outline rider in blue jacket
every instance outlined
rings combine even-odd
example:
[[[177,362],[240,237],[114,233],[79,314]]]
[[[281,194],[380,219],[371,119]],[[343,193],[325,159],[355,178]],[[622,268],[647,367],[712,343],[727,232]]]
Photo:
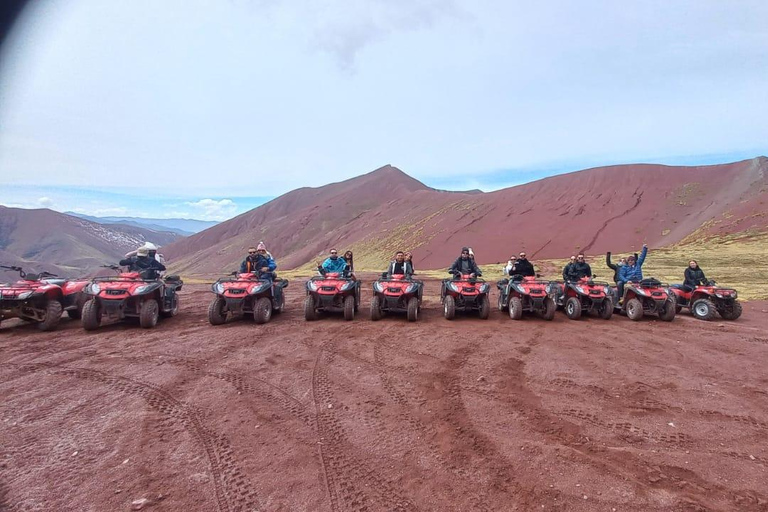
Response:
[[[642,266],[645,260],[647,253],[647,245],[644,244],[639,257],[636,261],[633,255],[632,255],[627,258],[627,264],[619,268],[617,285],[619,300],[623,300],[624,285],[628,282],[638,282],[643,279]]]
[[[326,259],[322,264],[318,265],[318,270],[322,274],[329,273],[343,273],[347,268],[347,263],[345,259],[338,256],[338,252],[337,249],[331,249],[329,258]]]

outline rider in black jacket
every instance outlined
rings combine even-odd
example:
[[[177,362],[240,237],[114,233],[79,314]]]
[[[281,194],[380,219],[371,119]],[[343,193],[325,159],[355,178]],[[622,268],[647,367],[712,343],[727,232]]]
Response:
[[[592,273],[590,265],[586,262],[583,254],[578,254],[575,262],[569,263],[564,271],[564,279],[567,281],[574,282],[584,277],[591,277]]]
[[[533,265],[526,257],[526,252],[521,252],[514,268],[510,272],[510,276],[515,274],[525,276],[535,276],[535,270]]]
[[[119,265],[129,267],[129,270],[135,272],[140,272],[144,279],[157,279],[162,271],[166,270],[165,266],[154,258],[150,258],[148,249],[142,247],[137,250],[137,255],[119,261]]]
[[[470,274],[471,277],[478,277],[482,275],[481,271],[469,254],[469,248],[463,246],[461,256],[455,260],[448,272],[462,274]]]
[[[684,286],[688,291],[692,291],[697,286],[704,285],[708,282],[703,272],[695,260],[691,260],[688,267],[684,270],[685,277]]]

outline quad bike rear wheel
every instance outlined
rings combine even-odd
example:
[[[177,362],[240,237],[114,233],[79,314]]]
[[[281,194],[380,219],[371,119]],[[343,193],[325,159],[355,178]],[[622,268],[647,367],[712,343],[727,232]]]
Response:
[[[694,302],[691,307],[691,310],[694,316],[698,319],[707,321],[712,320],[715,316],[717,311],[715,305],[710,299],[704,298],[703,299],[699,299]]]
[[[444,315],[446,319],[451,320],[455,317],[455,301],[452,295],[446,295],[444,299]]]
[[[643,310],[643,306],[641,302],[636,298],[632,298],[627,300],[625,309],[627,316],[630,320],[637,321],[641,320],[644,314]]]
[[[314,299],[311,295],[307,295],[304,302],[304,315],[306,321],[314,321],[318,317]]]
[[[523,308],[521,299],[518,297],[510,297],[508,304],[508,309],[510,318],[514,320],[518,320],[522,318]]]
[[[226,305],[226,300],[221,297],[216,296],[210,304],[208,310],[208,318],[211,325],[221,325],[225,323],[227,318]]]
[[[580,300],[576,297],[569,297],[565,304],[565,312],[569,319],[573,320],[577,320],[581,318],[582,312],[582,306]]]
[[[488,319],[490,312],[490,300],[488,296],[489,295],[485,295],[482,300],[480,305],[479,314],[479,319]]]
[[[602,305],[598,309],[598,313],[601,318],[607,320],[611,318],[613,314],[614,310],[613,300],[609,297],[606,297],[603,301]]]
[[[344,299],[343,305],[344,315],[344,319],[347,321],[351,321],[354,319],[355,309],[355,299],[354,295],[347,295]]]
[[[100,326],[101,320],[101,313],[98,299],[94,298],[87,301],[83,307],[81,319],[82,327],[87,331],[91,331],[96,329]]]
[[[671,322],[675,317],[676,314],[675,309],[675,302],[671,299],[667,299],[665,302],[663,307],[658,311],[659,318],[663,321]]]
[[[732,304],[724,305],[719,308],[718,311],[723,319],[728,320],[736,320],[741,316],[743,309],[741,304],[738,300],[734,300]]]
[[[253,310],[254,319],[257,324],[263,324],[269,322],[272,316],[272,304],[271,300],[267,297],[261,297],[255,302]]]
[[[160,315],[165,318],[169,318],[174,317],[178,314],[179,310],[179,300],[178,295],[174,293],[172,300],[172,308],[168,311],[160,311]]]
[[[146,300],[141,304],[139,318],[141,327],[146,329],[155,327],[159,318],[159,306],[157,300],[152,298]]]
[[[76,301],[76,308],[67,310],[67,314],[69,318],[74,320],[81,319],[84,306],[88,299],[83,293],[80,293]]]
[[[540,317],[546,320],[550,321],[554,318],[556,310],[556,305],[554,301],[551,297],[544,298],[544,310],[539,313]]]
[[[374,295],[371,301],[371,305],[370,316],[372,321],[379,321],[382,317],[382,313],[380,297],[376,295]]]
[[[38,329],[42,331],[50,331],[56,328],[60,321],[62,313],[62,308],[61,304],[58,300],[52,299],[47,302],[45,306],[45,316],[43,320],[38,323]]]
[[[419,305],[417,297],[412,297],[407,304],[407,315],[408,321],[413,322],[418,319],[418,315]]]

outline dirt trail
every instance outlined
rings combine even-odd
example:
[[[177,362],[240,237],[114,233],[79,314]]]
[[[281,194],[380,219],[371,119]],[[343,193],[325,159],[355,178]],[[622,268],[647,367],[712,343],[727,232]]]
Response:
[[[650,320],[634,323],[623,317],[569,321],[560,311],[551,323],[532,317],[516,322],[496,310],[487,321],[465,316],[446,322],[436,299],[440,283],[428,280],[423,315],[416,324],[393,316],[376,323],[368,321],[369,279],[359,317],[351,323],[329,315],[315,322],[304,322],[301,305],[303,287],[295,280],[288,289],[288,310],[263,327],[246,320],[210,327],[204,314],[211,297],[205,285],[184,287],[182,313],[149,331],[125,324],[106,326],[91,335],[66,318],[58,332],[45,334],[15,321],[3,322],[0,332],[0,510],[130,510],[133,500],[148,498],[144,510],[232,511],[549,510],[573,511],[768,510],[768,318],[766,302],[748,303],[740,321],[703,323],[683,314],[671,324]]]

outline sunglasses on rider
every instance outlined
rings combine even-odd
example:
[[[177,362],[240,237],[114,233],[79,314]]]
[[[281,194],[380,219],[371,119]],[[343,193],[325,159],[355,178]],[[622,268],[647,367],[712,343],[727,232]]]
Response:
[[[253,251],[249,250],[248,253],[251,254],[256,254],[257,251]]]
[[[336,255],[337,253],[337,251],[331,251],[330,254],[332,255]]]

